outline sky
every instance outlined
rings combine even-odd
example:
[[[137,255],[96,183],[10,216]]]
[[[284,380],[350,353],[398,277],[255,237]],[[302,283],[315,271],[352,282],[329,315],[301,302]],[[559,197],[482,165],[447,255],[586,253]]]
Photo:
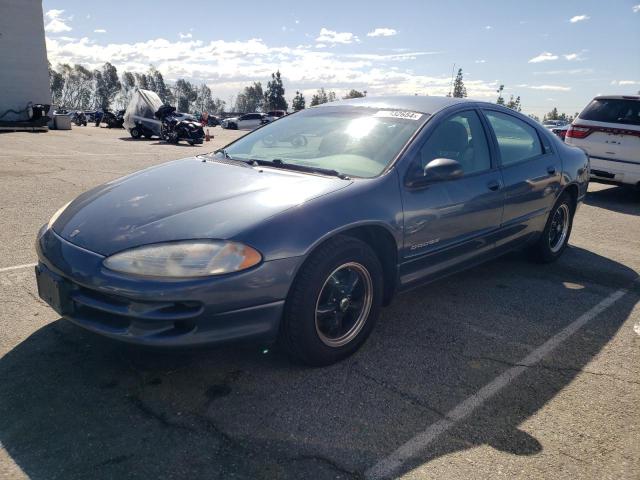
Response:
[[[353,88],[375,96],[395,94],[446,95],[450,90],[452,71],[462,68],[469,97],[495,102],[498,85],[505,84],[504,96],[520,95],[524,112],[541,116],[555,107],[569,115],[579,111],[597,94],[637,94],[640,90],[640,0],[538,0],[468,0],[320,1],[245,0],[238,2],[144,0],[130,1],[43,0],[44,22],[50,63],[79,63],[94,68],[109,60],[121,71],[147,71],[152,64],[170,81],[182,78],[208,85],[216,96],[229,103],[243,87],[257,80],[265,86],[273,71],[281,70],[288,100],[300,89],[308,99],[318,87],[334,90],[340,96]]]

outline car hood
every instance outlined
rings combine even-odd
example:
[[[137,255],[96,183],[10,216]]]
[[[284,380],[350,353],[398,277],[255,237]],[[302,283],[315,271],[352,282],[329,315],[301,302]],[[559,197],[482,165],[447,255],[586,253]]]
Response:
[[[83,194],[73,201],[55,221],[52,227],[55,232],[66,240],[85,249],[104,255],[146,244],[178,240],[207,238],[226,239],[272,216],[310,200],[350,185],[352,181],[269,168],[248,167],[190,158],[150,168],[103,185]]]

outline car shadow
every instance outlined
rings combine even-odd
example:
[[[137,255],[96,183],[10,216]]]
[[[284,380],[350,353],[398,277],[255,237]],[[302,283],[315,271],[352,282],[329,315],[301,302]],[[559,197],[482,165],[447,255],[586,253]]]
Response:
[[[132,141],[136,142],[147,141],[145,142],[154,141],[154,139],[157,143],[158,139],[156,138],[148,138],[144,137],[134,138],[130,136],[126,137],[120,137],[119,140],[124,141]]]
[[[635,189],[631,187],[613,186],[612,187],[594,191],[589,191],[585,199],[585,204],[626,214],[640,216],[640,189]]]
[[[531,265],[516,253],[400,296],[383,312],[375,331],[359,353],[336,365],[318,370],[297,366],[270,349],[245,346],[192,351],[156,351],[130,347],[90,334],[62,319],[46,324],[0,359],[0,442],[17,465],[32,479],[122,478],[361,478],[367,469],[440,419],[451,409],[503,373],[617,289],[630,284],[637,276],[630,268],[588,251],[572,246],[556,265]],[[561,392],[614,336],[639,298],[637,288],[542,360],[541,366],[530,368],[479,409],[401,467],[398,476],[445,455],[485,444],[520,457],[542,452],[541,441],[523,430],[520,425]]]

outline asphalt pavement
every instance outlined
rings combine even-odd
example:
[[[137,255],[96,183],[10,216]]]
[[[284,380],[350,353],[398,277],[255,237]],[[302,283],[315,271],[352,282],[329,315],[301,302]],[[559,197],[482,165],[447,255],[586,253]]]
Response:
[[[260,345],[166,352],[150,351],[113,342],[84,331],[57,316],[37,295],[33,271],[35,233],[61,205],[93,186],[161,162],[213,150],[245,133],[213,128],[214,140],[199,147],[166,145],[156,140],[131,141],[123,130],[87,127],[38,134],[6,133],[0,135],[0,479],[198,479],[285,479],[388,478],[427,479],[496,478],[637,479],[640,471],[640,273],[640,194],[616,187],[591,184],[586,203],[577,212],[569,247],[557,264],[534,265],[518,252],[400,296],[384,311],[370,339],[356,355],[330,368],[312,369],[294,365],[278,352]]]

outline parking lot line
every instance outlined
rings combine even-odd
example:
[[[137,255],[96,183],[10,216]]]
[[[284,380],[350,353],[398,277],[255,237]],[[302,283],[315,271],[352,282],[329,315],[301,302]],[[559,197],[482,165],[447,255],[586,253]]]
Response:
[[[428,446],[457,423],[467,418],[477,409],[516,379],[530,367],[537,363],[563,343],[591,320],[610,307],[625,295],[629,291],[629,287],[614,292],[589,310],[533,351],[514,366],[507,370],[449,411],[444,418],[436,422],[401,446],[390,455],[380,461],[365,472],[366,478],[373,480],[394,477],[406,462],[416,457]],[[638,282],[640,278],[636,278],[633,283]]]
[[[7,267],[0,268],[0,273],[15,270],[32,267],[30,268],[32,268],[36,266],[38,264],[34,263],[28,263],[30,264],[25,264]]]

